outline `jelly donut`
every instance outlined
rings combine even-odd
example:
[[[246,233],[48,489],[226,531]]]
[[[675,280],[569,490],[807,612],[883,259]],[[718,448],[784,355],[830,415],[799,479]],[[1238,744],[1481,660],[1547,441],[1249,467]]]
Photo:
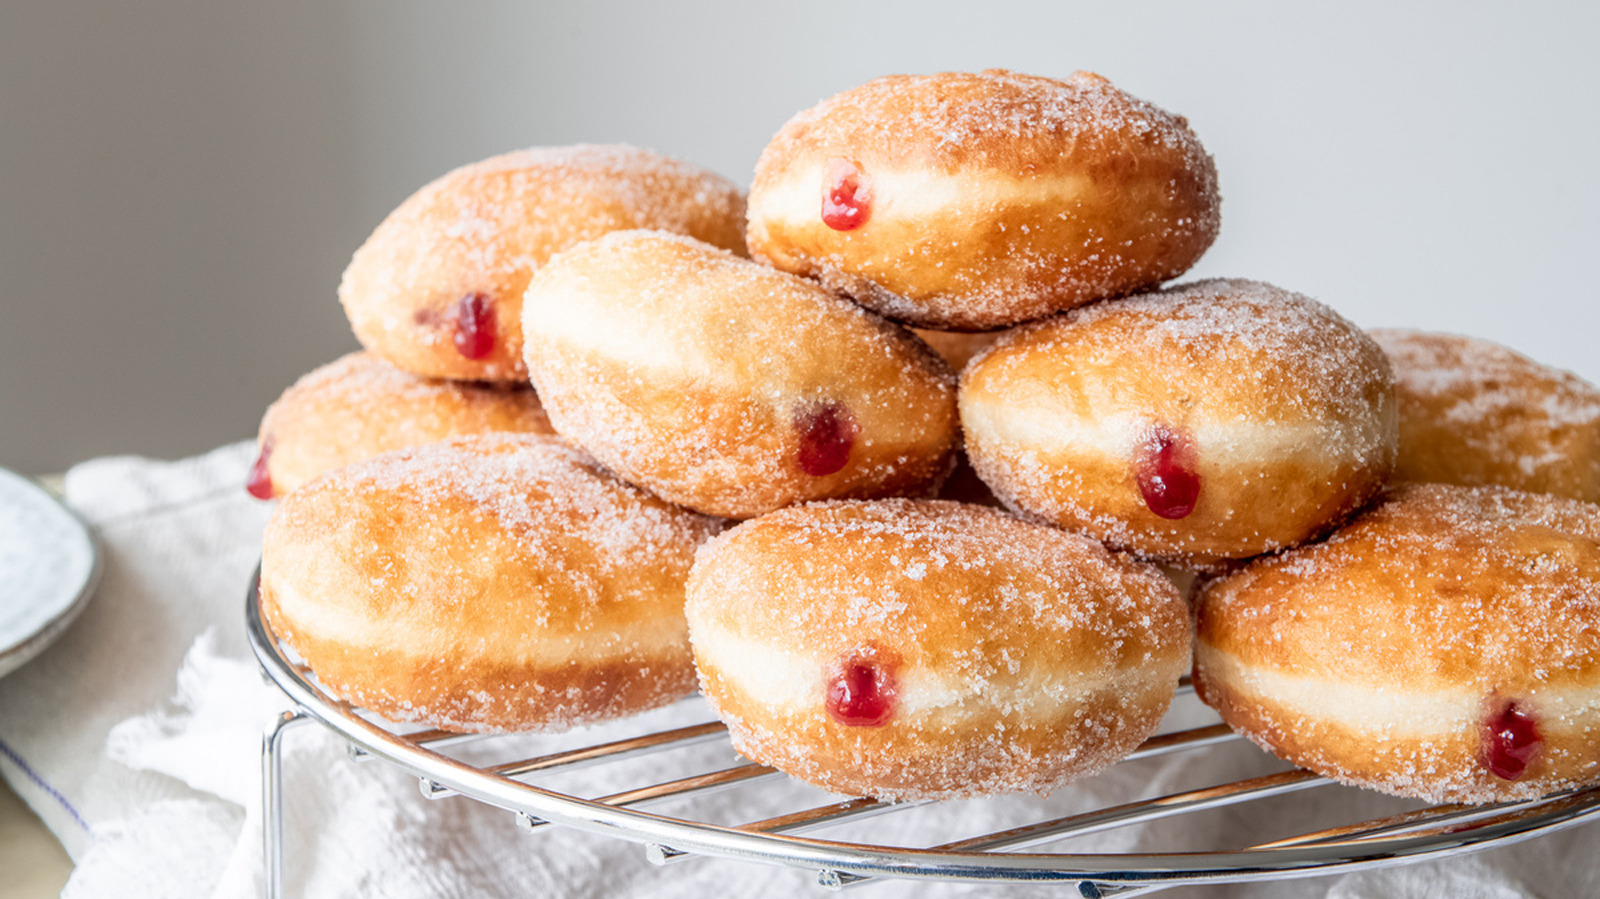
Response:
[[[616,232],[559,254],[533,277],[524,301],[527,365],[555,429],[628,480],[698,512],[743,519],[808,499],[927,494],[949,473],[958,437],[954,378],[941,360],[910,333],[808,282],[679,235],[646,231]]]
[[[1215,165],[1184,119],[1122,92],[1098,75],[1081,72],[1064,81],[991,69],[985,72],[889,76],[843,92],[793,117],[775,136],[758,161],[749,198],[748,242],[753,256],[786,271],[807,275],[891,318],[926,328],[990,330],[1104,298],[1149,288],[1185,272],[1213,242],[1220,225]]]
[[[249,492],[261,499],[288,493],[326,471],[391,450],[430,443],[461,435],[492,432],[553,433],[535,393],[529,387],[426,379],[405,372],[369,353],[356,351],[303,376],[266,410],[257,439],[261,451],[246,480]]]
[[[1393,378],[1383,352],[1361,330],[1316,301],[1257,281],[1211,280],[1079,309],[1011,332],[963,373],[960,401],[967,453],[977,471],[1006,504],[1057,525],[1085,531],[1119,548],[1171,563],[1204,566],[1297,544],[1326,530],[1379,492],[1395,464],[1396,420]]]
[[[1600,503],[1600,389],[1569,373],[1542,365],[1496,343],[1462,336],[1386,329],[1369,332],[1387,353],[1394,367],[1399,405],[1399,454],[1395,476],[1399,479],[1470,486],[1495,485]]]
[[[490,433],[384,454],[329,473],[283,498],[265,530],[259,597],[264,620],[332,692],[388,719],[465,732],[554,730],[660,706],[693,691],[695,679],[682,609],[685,583],[696,547],[716,529],[711,520],[669,505],[604,473],[592,460],[552,436]]]
[[[1326,540],[1260,560],[1203,586],[1197,600],[1198,627],[1194,679],[1198,694],[1231,724],[1271,753],[1339,781],[1402,796],[1466,803],[1518,800],[1600,782],[1600,506],[1497,487],[1407,485]]]
[[[1191,658],[1188,610],[1175,589],[1153,566],[1116,554],[1084,536],[1028,523],[1003,512],[941,500],[832,501],[788,508],[737,526],[701,549],[691,574],[686,607],[702,692],[725,723],[739,753],[831,791],[897,801],[1049,790],[1114,763],[1143,741],[1160,721]]]
[[[743,252],[743,199],[734,183],[695,166],[640,149],[617,145],[580,145],[513,152],[459,168],[428,184],[394,210],[355,253],[340,283],[339,296],[358,339],[368,349],[404,369],[429,377],[525,382],[521,346],[520,302],[531,273],[555,252],[608,231],[631,228],[656,228],[686,233],[728,249]]]

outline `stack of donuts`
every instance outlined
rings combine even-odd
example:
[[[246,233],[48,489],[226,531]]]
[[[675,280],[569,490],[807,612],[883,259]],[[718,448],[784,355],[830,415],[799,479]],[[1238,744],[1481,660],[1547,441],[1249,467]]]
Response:
[[[339,294],[364,351],[305,376],[266,413],[250,492],[280,499],[264,540],[260,594],[264,619],[332,691],[392,719],[464,731],[549,730],[625,715],[701,690],[743,754],[831,790],[901,800],[1047,791],[1116,762],[1155,731],[1184,672],[1225,721],[1273,753],[1346,782],[1404,795],[1477,802],[1534,796],[1600,780],[1600,390],[1490,343],[1445,335],[1363,331],[1324,305],[1288,289],[1242,278],[1171,284],[1201,257],[1221,227],[1215,166],[1186,121],[1085,72],[1063,80],[989,71],[881,78],[823,101],[784,124],[757,162],[748,199],[727,179],[642,149],[588,146],[517,152],[455,170],[408,198],[354,255]]]

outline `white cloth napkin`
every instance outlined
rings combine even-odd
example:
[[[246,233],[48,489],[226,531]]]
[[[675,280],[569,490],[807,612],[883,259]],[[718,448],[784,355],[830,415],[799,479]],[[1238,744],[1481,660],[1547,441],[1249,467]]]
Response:
[[[77,864],[65,897],[244,897],[260,893],[260,738],[267,720],[288,701],[259,677],[241,628],[243,601],[270,508],[241,489],[254,447],[242,443],[174,464],[122,457],[74,467],[66,481],[68,500],[93,524],[105,554],[104,576],[89,609],[57,644],[0,683],[0,770],[61,840]],[[663,867],[650,866],[635,843],[553,827],[531,835],[514,826],[512,814],[461,798],[425,800],[414,779],[380,762],[353,763],[330,731],[310,723],[285,735],[287,894],[310,897],[630,896],[677,897],[821,894],[812,872],[719,859],[693,859]],[[1587,825],[1503,848],[1424,864],[1272,883],[1178,887],[1162,896],[1461,897],[1587,896],[1600,894],[1600,870],[1593,861],[1597,827]],[[897,813],[818,835],[893,844],[949,840],[1092,807],[1279,770],[1283,767],[1240,740],[1221,749],[1128,763],[1047,798],[961,802]],[[1325,787],[1264,802],[1077,839],[1058,851],[1152,851],[1227,847],[1407,808],[1404,802],[1353,789]],[[567,775],[553,786],[583,795],[599,795],[732,758],[727,748],[705,747]],[[693,812],[732,825],[823,800],[813,789],[781,780],[696,800]],[[565,737],[490,741],[497,760],[706,718],[704,707],[694,702]],[[995,886],[890,882],[862,888],[862,896],[1072,895],[1071,886]]]

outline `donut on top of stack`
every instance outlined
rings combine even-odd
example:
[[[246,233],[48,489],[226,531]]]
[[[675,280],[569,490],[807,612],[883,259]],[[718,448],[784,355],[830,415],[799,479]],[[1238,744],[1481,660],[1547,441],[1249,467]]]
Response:
[[[965,369],[959,399],[968,455],[979,474],[1007,505],[1050,523],[1079,530],[1146,557],[1194,568],[1294,545],[1326,531],[1381,490],[1394,467],[1396,426],[1393,378],[1385,355],[1365,333],[1326,307],[1308,298],[1257,281],[1211,280],[1077,309],[1012,331]]]
[[[1379,329],[1370,332],[1387,354],[1395,370],[1399,403],[1399,454],[1395,478],[1408,481],[1446,483],[1468,486],[1497,485],[1600,503],[1600,389],[1569,373],[1546,366],[1493,342],[1468,337],[1394,329]]]
[[[359,340],[368,349],[404,369],[429,377],[517,382],[526,381],[521,342],[521,298],[532,273],[557,251],[616,229],[655,228],[685,233],[732,251],[743,252],[744,199],[733,182],[698,167],[650,151],[619,145],[528,148],[458,168],[425,186],[394,210],[355,253],[342,279],[338,294]]]
[[[837,95],[793,117],[770,142],[757,165],[749,199],[748,243],[753,256],[785,271],[806,275],[890,318],[921,327],[980,331],[1006,326],[1100,299],[1150,288],[1187,270],[1213,242],[1220,225],[1215,166],[1184,119],[1128,95],[1097,75],[1081,72],[1062,80],[992,70],[984,72],[886,76]]]
[[[557,432],[587,450],[619,475],[671,501],[708,514],[743,519],[809,499],[927,494],[936,489],[952,467],[958,433],[953,375],[941,359],[910,332],[808,282],[683,236],[656,231],[617,231],[554,256],[532,279],[523,304],[528,370]]]

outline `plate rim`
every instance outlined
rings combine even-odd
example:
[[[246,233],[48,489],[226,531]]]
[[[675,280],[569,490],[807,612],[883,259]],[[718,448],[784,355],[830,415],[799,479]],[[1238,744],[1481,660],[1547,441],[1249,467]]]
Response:
[[[61,636],[86,608],[98,585],[103,569],[103,552],[98,538],[86,519],[62,499],[45,488],[37,479],[0,466],[0,480],[11,480],[20,485],[24,493],[30,492],[64,514],[66,519],[85,540],[89,554],[89,568],[70,601],[36,628],[8,645],[0,644],[0,679],[29,662]]]

